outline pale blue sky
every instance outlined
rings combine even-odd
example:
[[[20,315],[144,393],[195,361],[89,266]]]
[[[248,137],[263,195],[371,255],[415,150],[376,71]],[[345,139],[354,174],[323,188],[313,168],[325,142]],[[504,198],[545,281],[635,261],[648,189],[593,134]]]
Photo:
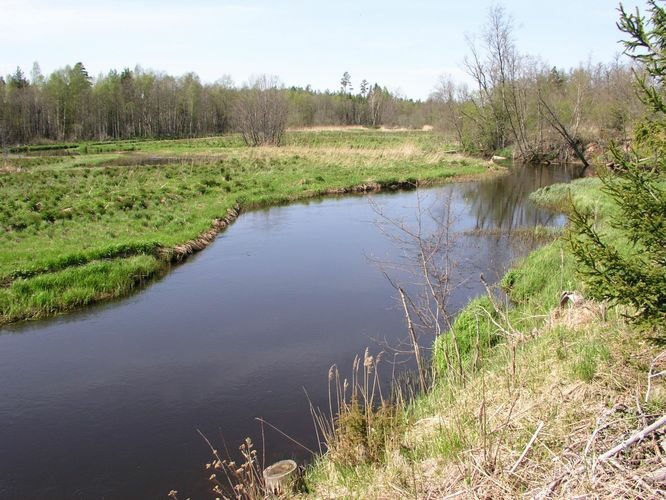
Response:
[[[609,62],[621,49],[617,42],[622,37],[615,26],[618,2],[611,0],[506,0],[502,2],[487,0],[415,0],[408,2],[366,0],[308,1],[300,0],[194,1],[82,1],[0,0],[0,74],[11,73],[19,64],[28,75],[34,60],[39,62],[44,73],[82,60],[91,75],[137,65],[178,75],[193,70],[205,81],[213,81],[228,73],[239,84],[255,74],[266,73],[278,75],[286,85],[311,85],[318,89],[337,89],[343,71],[351,72],[354,88],[363,78],[387,86],[409,97],[426,98],[442,73],[464,81],[462,62],[467,51],[465,35],[479,33],[492,3],[502,4],[514,19],[516,40],[521,51],[537,56],[551,65],[569,68],[587,60]],[[624,1],[626,7],[644,6],[644,1]]]

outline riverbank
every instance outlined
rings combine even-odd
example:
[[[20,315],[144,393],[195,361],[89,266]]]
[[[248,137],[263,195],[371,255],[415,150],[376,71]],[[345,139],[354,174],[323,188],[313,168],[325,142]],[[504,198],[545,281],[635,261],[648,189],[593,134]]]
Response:
[[[402,188],[406,186],[438,183],[487,175],[490,170],[485,162],[445,152],[451,149],[435,134],[425,131],[398,131],[345,130],[288,132],[284,148],[247,148],[237,135],[198,139],[79,144],[60,149],[55,145],[27,148],[3,160],[0,188],[4,201],[0,215],[0,324],[25,319],[45,317],[96,302],[121,297],[168,270],[169,265],[204,247],[243,210],[331,194]]]
[[[342,415],[328,453],[316,462],[307,475],[311,494],[318,498],[460,498],[570,497],[583,494],[601,497],[653,497],[664,484],[665,459],[659,441],[664,435],[656,432],[619,450],[615,447],[666,413],[666,390],[660,377],[648,377],[666,367],[652,336],[639,331],[626,318],[627,310],[586,300],[584,286],[575,274],[575,264],[562,237],[535,251],[506,274],[501,283],[516,306],[509,310],[485,297],[473,300],[459,315],[453,325],[461,362],[452,364],[452,337],[444,334],[435,341],[432,360],[433,388],[410,403],[370,411],[353,405]],[[602,232],[615,231],[607,225],[608,216],[616,207],[601,191],[599,179],[582,179],[567,185],[556,185],[539,190],[531,197],[538,203],[567,210],[569,200],[595,211]],[[562,291],[580,292],[573,300],[562,300]]]

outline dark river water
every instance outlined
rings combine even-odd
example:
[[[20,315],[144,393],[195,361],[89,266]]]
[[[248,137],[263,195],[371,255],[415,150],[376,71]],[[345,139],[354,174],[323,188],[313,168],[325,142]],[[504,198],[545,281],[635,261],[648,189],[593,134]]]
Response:
[[[328,368],[335,363],[349,372],[354,355],[369,347],[372,353],[381,350],[377,338],[392,342],[405,337],[406,328],[392,288],[368,256],[382,260],[399,259],[400,250],[376,227],[377,213],[365,196],[320,199],[244,214],[210,246],[134,296],[46,321],[18,323],[0,330],[0,498],[165,498],[170,489],[178,489],[180,497],[207,498],[207,474],[203,467],[210,454],[197,429],[223,449],[223,439],[232,450],[248,435],[260,446],[260,429],[253,417],[261,417],[314,449],[316,443],[304,388],[316,404],[325,406]],[[457,236],[454,252],[460,277],[470,278],[451,298],[454,310],[481,292],[479,272],[496,281],[511,261],[534,246],[523,238],[513,238],[510,231],[523,227],[564,224],[563,216],[532,206],[526,195],[540,186],[569,180],[573,172],[560,168],[539,167],[513,171],[509,176],[481,182],[460,183],[424,190],[371,195],[375,203],[392,216],[414,221],[417,203],[438,210],[449,200]],[[302,461],[308,454],[274,431],[266,430],[267,459],[294,457]],[[469,234],[472,229],[503,230]]]

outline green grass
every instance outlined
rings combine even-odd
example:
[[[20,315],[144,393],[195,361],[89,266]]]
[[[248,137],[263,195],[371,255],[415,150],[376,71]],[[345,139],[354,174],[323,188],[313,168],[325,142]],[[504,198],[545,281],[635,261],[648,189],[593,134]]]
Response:
[[[487,169],[481,161],[441,153],[449,148],[432,132],[345,131],[288,132],[284,148],[247,148],[238,135],[183,140],[96,142],[26,147],[0,164],[0,191],[4,203],[0,204],[0,322],[52,314],[105,298],[120,296],[134,287],[132,257],[141,256],[152,259],[146,277],[161,271],[167,263],[154,259],[168,249],[197,237],[238,202],[245,209],[298,200],[373,182],[385,186],[407,181],[433,183],[461,176],[482,175]],[[60,279],[58,292],[44,299],[40,292],[52,289],[47,278]],[[85,294],[75,283],[90,277]],[[105,266],[115,267],[113,279]],[[104,266],[91,265],[105,260]]]
[[[0,289],[0,321],[9,322],[19,319],[44,317],[68,309],[79,307],[102,300],[124,295],[143,283],[148,278],[155,275],[162,267],[162,263],[152,256],[140,255],[122,259],[100,262],[93,262],[82,266],[45,274],[29,279],[16,279],[10,286]]]
[[[568,249],[566,241],[559,239],[538,249],[528,255],[521,264],[512,268],[501,280],[501,287],[508,291],[513,302],[522,305],[533,306],[535,310],[542,312],[548,311],[558,304],[561,292],[565,290],[573,290],[579,287],[579,283],[575,275],[576,264]]]
[[[591,177],[576,180],[568,184],[556,184],[544,187],[531,194],[530,197],[533,201],[543,206],[567,212],[570,210],[572,201],[579,209],[588,210],[601,216],[606,217],[615,213],[617,209],[610,196],[601,190],[603,185],[599,178]]]
[[[497,320],[497,315],[494,310],[493,305],[488,297],[483,296],[472,300],[458,315],[452,327],[458,346],[458,350],[464,364],[468,365],[472,360],[477,349],[487,350],[500,341],[501,337],[496,330],[490,318]],[[456,355],[451,332],[449,332],[435,339],[433,350],[432,360],[434,371],[439,375],[446,372]]]
[[[610,353],[607,346],[597,340],[587,340],[580,343],[577,347],[577,351],[573,362],[571,368],[574,377],[586,382],[592,381],[597,373],[600,362],[608,361],[610,357]]]
[[[458,315],[453,326],[463,364],[464,378],[446,376],[452,368],[444,353],[451,355],[452,342],[450,332],[436,339],[432,359],[435,382],[429,392],[400,405],[396,414],[405,423],[399,430],[402,434],[386,440],[400,445],[386,450],[382,461],[361,469],[349,464],[334,463],[335,455],[321,457],[309,471],[308,482],[315,497],[374,497],[408,496],[416,498],[444,496],[452,491],[462,491],[461,496],[475,496],[482,490],[487,497],[516,497],[542,489],[548,478],[568,474],[561,466],[575,453],[582,454],[601,417],[615,404],[624,400],[635,404],[636,394],[644,394],[647,369],[660,349],[646,342],[625,319],[626,310],[590,303],[576,309],[557,308],[562,290],[585,291],[565,240],[558,239],[538,249],[517,264],[506,274],[501,283],[514,304],[509,310],[496,311],[488,297],[473,299]],[[585,208],[597,207],[601,232],[613,231],[604,222],[615,208],[601,193],[599,180],[585,179],[566,185],[557,185],[538,191],[532,198],[553,207],[566,208],[571,198]],[[641,425],[632,412],[620,415],[607,428],[604,443],[596,442],[597,450],[607,450]],[[654,414],[663,414],[666,403],[666,388],[659,386],[644,405]],[[541,421],[544,429],[515,475],[505,472],[515,464]],[[567,493],[589,493],[589,486],[584,482],[571,486]],[[610,485],[606,495],[614,492]]]

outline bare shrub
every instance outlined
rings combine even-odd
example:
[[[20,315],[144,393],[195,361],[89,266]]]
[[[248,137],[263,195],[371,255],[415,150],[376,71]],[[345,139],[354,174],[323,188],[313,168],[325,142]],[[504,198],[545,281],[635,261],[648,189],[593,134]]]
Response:
[[[235,127],[240,131],[246,144],[250,146],[270,145],[279,146],[283,139],[288,117],[288,101],[278,77],[262,75],[252,80],[242,89],[234,111]]]
[[[198,431],[201,436],[208,445],[212,454],[212,461],[206,464],[206,469],[210,471],[209,483],[212,491],[218,498],[244,500],[249,500],[265,498],[266,494],[264,480],[262,474],[262,467],[259,463],[257,453],[250,438],[246,438],[244,443],[240,445],[239,449],[242,460],[238,465],[229,455],[224,460],[220,453],[202,433]],[[169,496],[177,500],[177,492],[173,489]]]
[[[462,377],[462,366],[457,337],[453,328],[453,318],[449,300],[454,292],[463,282],[456,274],[459,263],[452,257],[457,236],[453,230],[455,218],[451,210],[451,195],[433,200],[430,206],[423,206],[421,195],[417,194],[416,220],[412,225],[386,214],[377,204],[372,205],[379,218],[377,224],[381,232],[386,235],[400,251],[402,258],[395,262],[389,262],[373,259],[389,282],[398,293],[405,316],[409,338],[406,351],[399,345],[390,350],[404,354],[408,352],[415,356],[421,392],[428,393],[429,385],[427,380],[431,378],[426,357],[421,352],[422,337],[429,338],[427,344],[432,344],[433,340],[443,335],[451,336],[446,351],[447,372],[454,377]]]

